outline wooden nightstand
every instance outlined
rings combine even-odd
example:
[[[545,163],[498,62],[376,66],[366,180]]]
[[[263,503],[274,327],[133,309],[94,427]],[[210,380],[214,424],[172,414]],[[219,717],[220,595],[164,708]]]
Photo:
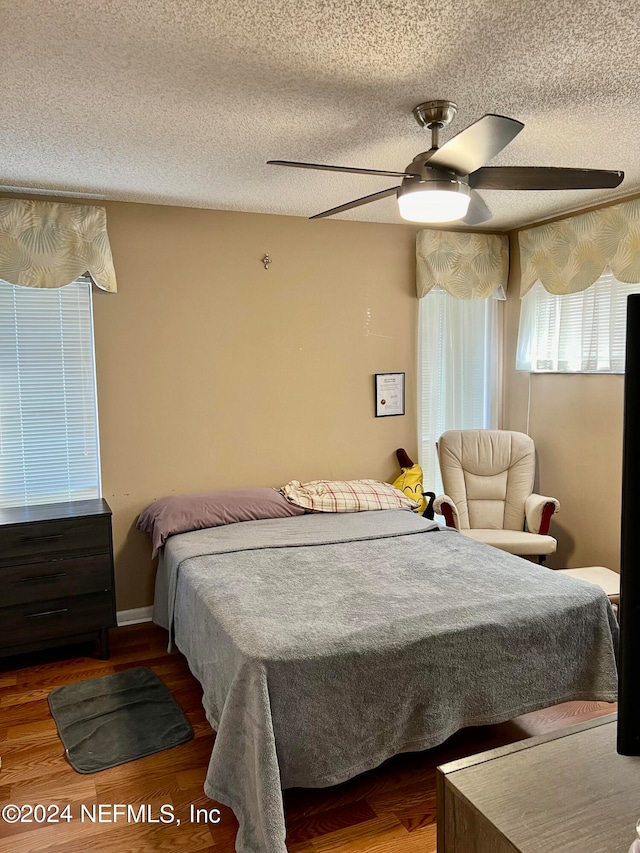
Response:
[[[0,509],[0,656],[13,655],[98,638],[100,658],[109,658],[108,629],[116,625],[111,524],[111,511],[105,500],[97,499],[35,506]]]

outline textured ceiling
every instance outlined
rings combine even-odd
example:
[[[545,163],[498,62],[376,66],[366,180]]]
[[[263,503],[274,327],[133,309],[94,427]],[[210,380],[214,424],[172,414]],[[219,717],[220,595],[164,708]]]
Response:
[[[526,128],[491,165],[542,165],[625,170],[626,178],[618,190],[551,193],[484,191],[483,196],[495,215],[484,227],[504,229],[640,191],[640,6],[637,0],[421,0],[239,0],[20,0],[0,0],[0,184],[102,194],[111,199],[306,216],[395,184],[395,179],[287,169],[264,165],[272,158],[400,170],[429,145],[428,133],[417,126],[410,110],[425,99],[446,98],[458,103],[458,116],[442,141],[489,111],[523,120]],[[392,197],[341,216],[366,221],[401,222]]]

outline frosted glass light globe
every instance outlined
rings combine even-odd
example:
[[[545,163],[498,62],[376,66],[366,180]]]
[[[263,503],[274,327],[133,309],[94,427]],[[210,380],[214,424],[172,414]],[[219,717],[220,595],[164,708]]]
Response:
[[[454,188],[450,190],[436,189],[425,189],[418,189],[402,194],[398,193],[398,202],[400,215],[403,219],[414,222],[435,223],[441,223],[459,220],[466,215],[470,201],[470,196],[465,192]]]

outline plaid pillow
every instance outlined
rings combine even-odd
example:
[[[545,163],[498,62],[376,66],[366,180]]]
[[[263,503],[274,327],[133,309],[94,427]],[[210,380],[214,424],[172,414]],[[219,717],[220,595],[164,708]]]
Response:
[[[317,480],[305,483],[295,480],[290,481],[282,490],[282,494],[292,503],[307,510],[321,512],[354,512],[372,510],[407,508],[414,509],[419,505],[390,484],[375,480],[365,479],[366,480],[340,481]]]

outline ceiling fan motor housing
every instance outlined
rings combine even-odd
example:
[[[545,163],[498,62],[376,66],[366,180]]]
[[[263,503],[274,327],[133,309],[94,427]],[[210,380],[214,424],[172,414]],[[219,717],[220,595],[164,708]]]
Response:
[[[465,177],[458,176],[453,173],[447,173],[440,170],[432,169],[433,174],[424,177],[408,178],[403,179],[402,184],[398,189],[398,196],[418,191],[431,191],[438,190],[448,192],[456,192],[469,196],[471,191],[468,181]]]
[[[441,190],[466,193],[468,195],[470,191],[468,176],[459,175],[455,171],[429,165],[428,158],[432,151],[418,155],[406,168],[405,172],[410,173],[413,177],[405,177],[398,191],[399,195],[404,192],[411,192],[418,189]]]

